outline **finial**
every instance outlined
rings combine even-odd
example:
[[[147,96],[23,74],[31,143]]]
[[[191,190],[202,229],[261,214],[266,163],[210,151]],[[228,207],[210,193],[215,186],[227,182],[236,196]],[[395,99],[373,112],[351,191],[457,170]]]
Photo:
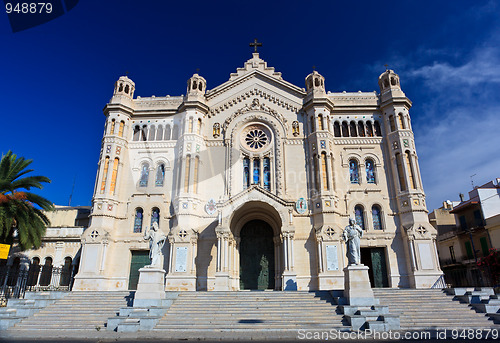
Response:
[[[383,65],[385,66],[387,72],[388,70],[388,64]]]
[[[255,38],[253,43],[250,43],[249,46],[254,47],[254,51],[255,53],[259,52],[257,51],[257,47],[261,47],[262,45],[262,43],[259,43],[257,40],[257,38]]]
[[[126,74],[127,78],[128,77],[129,71],[127,70],[125,74]]]
[[[198,68],[196,68],[196,73],[198,74],[200,69]]]
[[[316,71],[316,67],[314,64],[312,67],[313,71]]]

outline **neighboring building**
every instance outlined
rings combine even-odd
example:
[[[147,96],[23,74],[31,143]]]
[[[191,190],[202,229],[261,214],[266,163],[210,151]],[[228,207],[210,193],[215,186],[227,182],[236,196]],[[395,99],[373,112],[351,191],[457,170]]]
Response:
[[[461,194],[461,202],[446,201],[441,208],[435,210],[429,214],[430,223],[438,230],[438,249],[441,266],[445,275],[446,282],[456,286],[477,286],[488,284],[488,275],[480,273],[477,266],[477,261],[489,254],[490,248],[499,248],[500,238],[500,188],[498,184],[499,178],[469,192],[469,200],[465,200]]]
[[[53,267],[60,268],[65,275],[70,275],[75,274],[78,270],[81,246],[81,237],[85,230],[89,225],[89,218],[91,207],[87,206],[70,207],[60,206],[55,206],[54,211],[43,211],[50,221],[50,225],[47,229],[40,248],[22,252],[14,245],[10,253],[7,262],[10,271],[14,271],[22,269],[27,269],[30,265],[32,272],[41,277],[40,268],[45,268],[45,271],[52,271]],[[51,282],[47,278],[41,282]],[[36,285],[36,277],[32,282]],[[69,278],[64,279],[69,281]]]
[[[164,250],[164,268],[167,272],[165,290],[297,289],[301,290],[340,289],[344,287],[345,247],[340,236],[351,215],[365,231],[362,241],[362,262],[370,267],[371,284],[376,287],[432,287],[441,276],[435,243],[436,231],[429,223],[409,113],[411,102],[401,90],[399,76],[389,69],[377,79],[381,92],[336,93],[326,92],[324,78],[316,70],[306,77],[306,89],[290,84],[254,52],[252,57],[223,84],[207,92],[207,81],[197,73],[188,79],[186,96],[134,97],[135,83],[124,75],[116,82],[113,96],[105,108],[106,123],[94,194],[90,228],[82,236],[82,259],[74,290],[105,290],[134,289],[137,283],[138,269],[148,263],[148,244],[142,237],[154,221],[169,238]]]

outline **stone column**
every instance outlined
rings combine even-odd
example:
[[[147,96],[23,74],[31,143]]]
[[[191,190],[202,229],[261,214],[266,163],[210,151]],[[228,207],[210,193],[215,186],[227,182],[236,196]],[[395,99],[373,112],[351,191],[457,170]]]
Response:
[[[297,290],[296,273],[294,272],[293,253],[293,241],[294,231],[286,231],[282,233],[282,240],[284,248],[284,267],[282,283],[282,290]]]
[[[216,232],[218,245],[217,254],[217,260],[218,264],[217,269],[215,275],[215,282],[214,291],[226,291],[230,290],[229,275],[229,270],[228,265],[229,261],[228,254],[229,247],[230,229],[220,226],[215,229]]]

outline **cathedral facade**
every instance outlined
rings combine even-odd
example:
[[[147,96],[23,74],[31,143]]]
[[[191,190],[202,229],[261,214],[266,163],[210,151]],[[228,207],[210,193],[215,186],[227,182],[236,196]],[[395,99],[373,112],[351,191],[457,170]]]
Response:
[[[168,239],[163,249],[163,267],[166,272],[165,291],[268,289],[283,290],[312,290],[343,289],[347,259],[341,232],[352,216],[363,230],[361,241],[361,262],[370,267],[370,280],[373,287],[399,287],[430,288],[442,276],[437,257],[435,229],[429,224],[409,112],[411,102],[402,91],[398,75],[388,69],[378,78],[380,92],[335,93],[325,91],[325,79],[315,71],[306,77],[306,88],[299,88],[286,80],[256,54],[231,76],[228,81],[211,90],[206,90],[206,80],[197,73],[188,79],[186,96],[134,97],[135,83],[124,75],[116,82],[113,97],[104,109],[106,123],[94,193],[90,227],[82,236],[81,264],[73,290],[107,290],[136,289],[139,268],[148,264],[148,243],[143,236],[155,222]]]

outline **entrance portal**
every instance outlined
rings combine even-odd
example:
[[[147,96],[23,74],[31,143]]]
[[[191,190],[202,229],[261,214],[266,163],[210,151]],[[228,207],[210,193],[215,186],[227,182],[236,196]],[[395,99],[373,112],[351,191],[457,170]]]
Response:
[[[371,286],[375,288],[388,287],[388,283],[387,268],[385,254],[385,248],[381,247],[375,248],[361,248],[361,263],[369,267],[369,275]]]
[[[240,289],[259,290],[270,289],[274,289],[275,280],[274,279],[275,274],[274,257],[273,231],[269,224],[261,220],[253,220],[246,223],[241,230],[240,237],[241,237],[240,246]]]

